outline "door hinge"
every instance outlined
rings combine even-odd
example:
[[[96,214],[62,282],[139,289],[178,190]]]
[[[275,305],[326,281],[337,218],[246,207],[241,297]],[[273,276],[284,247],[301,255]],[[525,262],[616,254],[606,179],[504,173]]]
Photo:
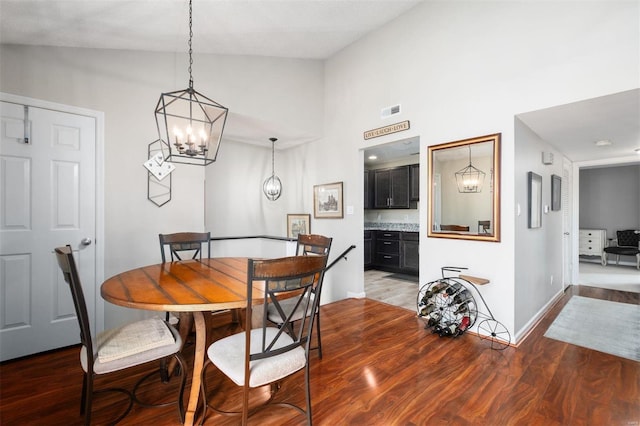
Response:
[[[26,104],[24,107],[24,141],[25,145],[30,143],[29,134],[30,125],[29,124],[29,108]]]

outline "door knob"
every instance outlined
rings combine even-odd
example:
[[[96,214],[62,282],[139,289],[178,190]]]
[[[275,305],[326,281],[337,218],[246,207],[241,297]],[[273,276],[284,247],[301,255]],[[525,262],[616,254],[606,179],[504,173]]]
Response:
[[[85,246],[91,245],[92,242],[91,238],[85,238],[81,240],[81,244]]]

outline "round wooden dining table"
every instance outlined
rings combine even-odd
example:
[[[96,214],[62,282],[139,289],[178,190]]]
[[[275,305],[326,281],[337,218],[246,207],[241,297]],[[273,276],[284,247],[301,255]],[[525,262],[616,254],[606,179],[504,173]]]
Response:
[[[200,392],[200,378],[206,351],[206,329],[204,312],[229,309],[246,308],[247,300],[248,258],[234,257],[170,262],[142,267],[117,274],[105,281],[101,287],[101,295],[107,301],[116,305],[132,308],[156,311],[183,312],[192,312],[195,325],[196,342],[192,382],[185,418],[185,425],[193,425]],[[264,300],[264,288],[255,283],[252,293],[252,304],[261,304]]]

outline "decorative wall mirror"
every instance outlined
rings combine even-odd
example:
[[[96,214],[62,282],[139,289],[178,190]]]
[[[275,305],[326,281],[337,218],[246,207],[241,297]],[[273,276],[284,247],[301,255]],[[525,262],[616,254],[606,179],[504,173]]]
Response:
[[[475,240],[500,242],[500,183],[501,133],[490,135],[441,144],[428,147],[429,188],[428,195],[428,237]]]

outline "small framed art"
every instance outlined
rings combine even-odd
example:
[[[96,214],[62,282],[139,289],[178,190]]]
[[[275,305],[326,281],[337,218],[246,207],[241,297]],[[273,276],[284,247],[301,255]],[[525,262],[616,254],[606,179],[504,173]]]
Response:
[[[287,214],[287,238],[297,238],[299,234],[310,234],[310,214]]]
[[[314,185],[314,218],[343,218],[343,181],[334,183],[318,185]]]

